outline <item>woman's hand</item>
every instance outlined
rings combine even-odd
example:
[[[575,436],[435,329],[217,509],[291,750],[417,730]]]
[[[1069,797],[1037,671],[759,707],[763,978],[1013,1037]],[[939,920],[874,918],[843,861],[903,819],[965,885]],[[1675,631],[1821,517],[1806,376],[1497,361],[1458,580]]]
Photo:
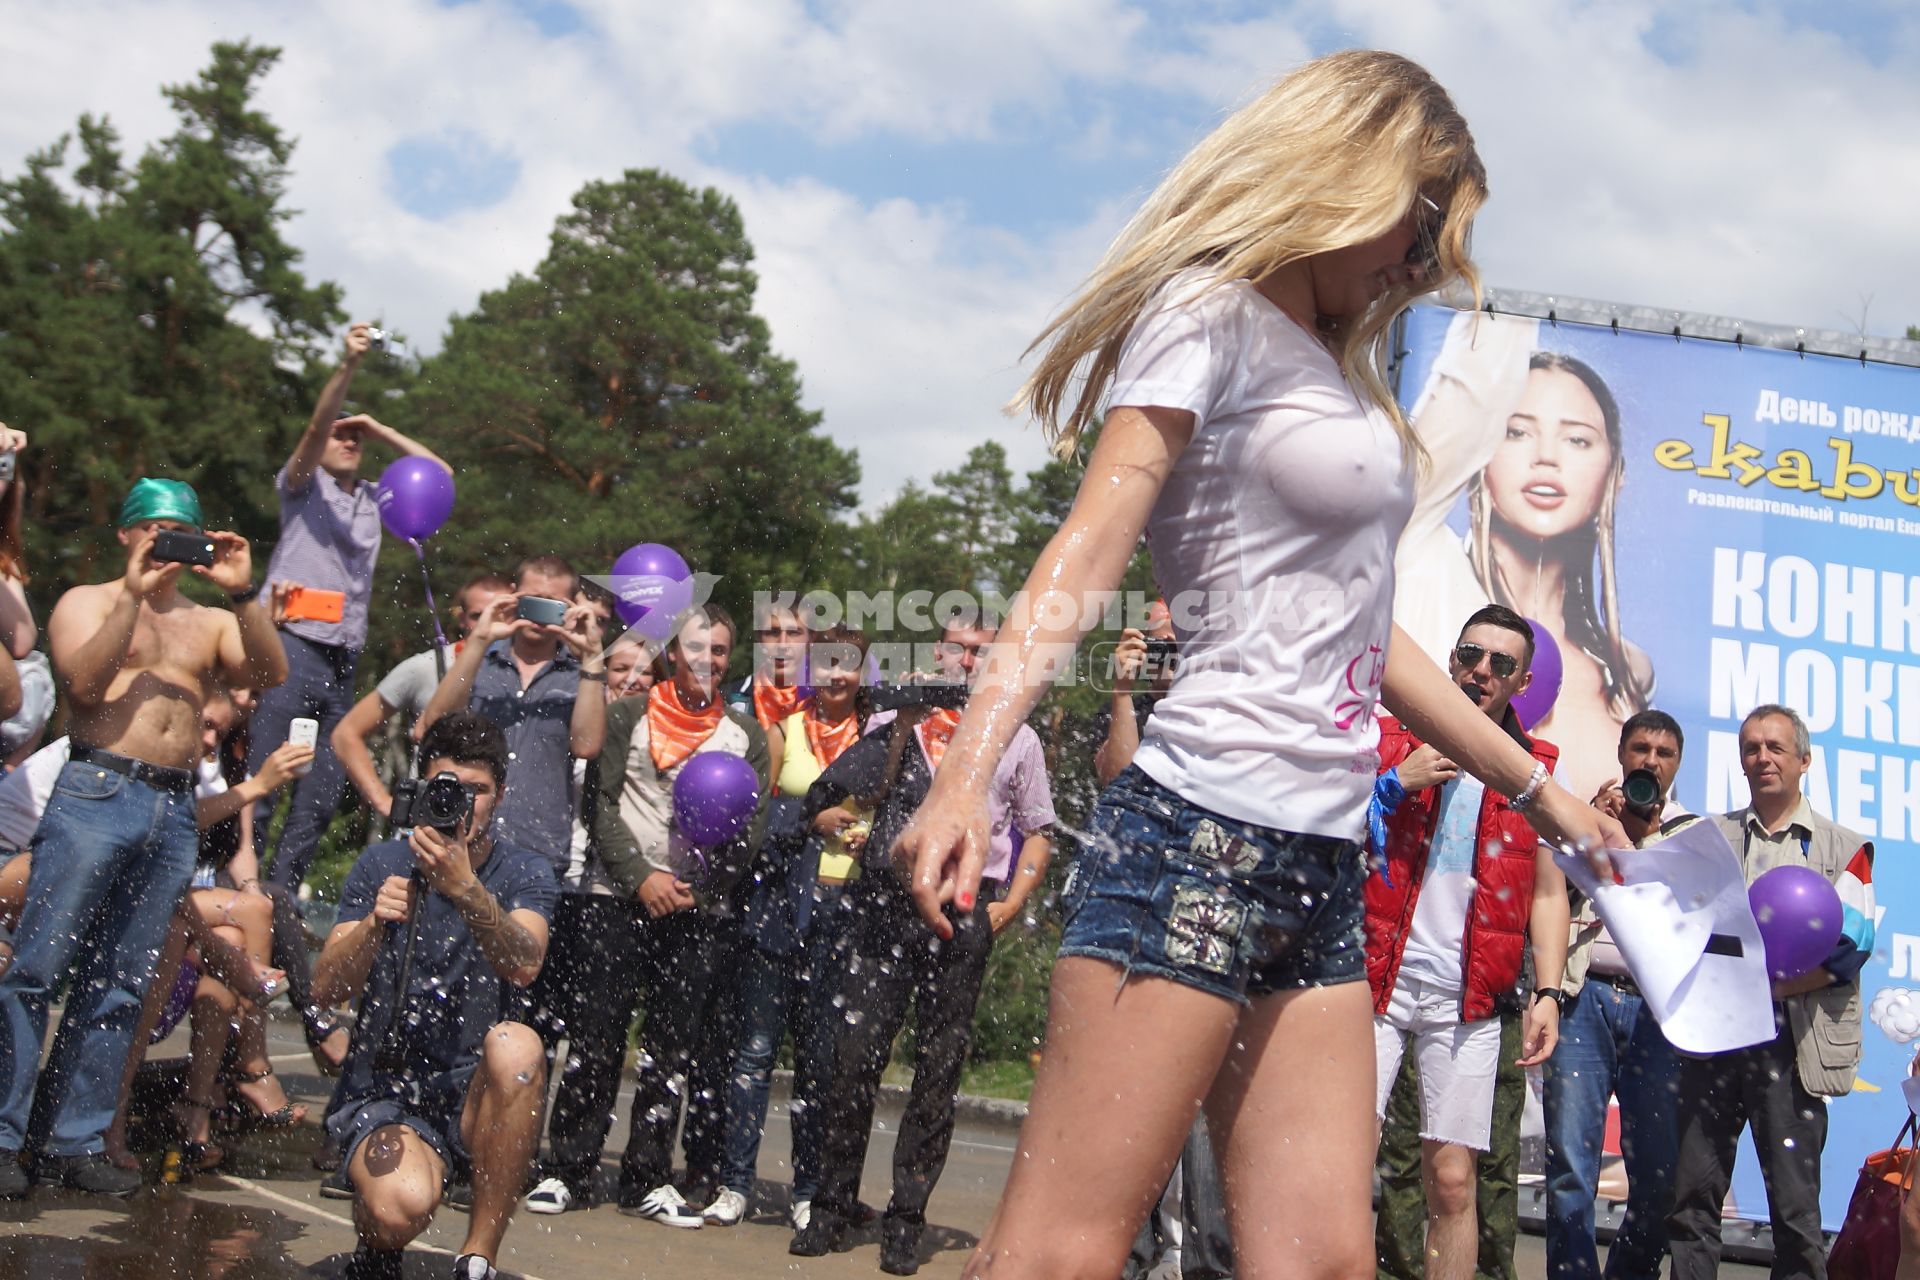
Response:
[[[942,910],[950,902],[962,913],[972,911],[988,852],[990,826],[984,779],[977,785],[962,781],[942,788],[938,780],[892,850],[895,865],[908,877],[911,892],[921,916],[941,939],[951,939],[954,928]]]
[[[1542,839],[1555,846],[1577,850],[1585,856],[1595,875],[1609,882],[1618,882],[1617,872],[1608,849],[1633,849],[1633,843],[1617,820],[1578,800],[1558,784],[1549,782],[1526,812],[1527,819]]]
[[[855,821],[853,814],[846,807],[836,805],[823,810],[814,818],[812,825],[815,833],[829,837],[836,836]]]
[[[1141,674],[1147,653],[1147,639],[1143,631],[1136,628],[1124,628],[1120,640],[1113,651],[1111,658],[1115,693],[1131,693]]]
[[[316,748],[288,741],[277,748],[263,762],[257,778],[264,792],[271,795],[312,765]]]

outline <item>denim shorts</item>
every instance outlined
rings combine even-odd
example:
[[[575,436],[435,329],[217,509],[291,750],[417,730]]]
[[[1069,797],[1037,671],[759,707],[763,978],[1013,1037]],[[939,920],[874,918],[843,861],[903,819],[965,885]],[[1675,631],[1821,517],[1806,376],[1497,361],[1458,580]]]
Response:
[[[1107,960],[1128,972],[1164,977],[1244,1005],[1253,996],[1364,980],[1364,851],[1352,840],[1284,832],[1224,817],[1192,804],[1131,765],[1102,793],[1064,894],[1065,928],[1059,954]]]
[[[477,1060],[446,1072],[435,1073],[421,1082],[417,1094],[411,1097],[384,1094],[349,1100],[327,1117],[325,1129],[341,1148],[343,1167],[350,1163],[356,1150],[378,1130],[395,1124],[413,1130],[440,1158],[443,1189],[449,1182],[470,1180],[471,1156],[464,1145],[460,1127],[467,1095],[478,1066]]]

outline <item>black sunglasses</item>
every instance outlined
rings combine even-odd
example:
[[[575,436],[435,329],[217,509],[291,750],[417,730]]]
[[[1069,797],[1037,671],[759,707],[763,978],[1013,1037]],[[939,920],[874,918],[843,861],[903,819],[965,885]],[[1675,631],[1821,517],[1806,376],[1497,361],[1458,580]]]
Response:
[[[1437,202],[1422,193],[1415,196],[1414,209],[1416,237],[1405,258],[1405,265],[1422,270],[1429,279],[1438,272],[1440,264],[1438,242],[1445,225],[1446,215]]]
[[[1492,671],[1497,678],[1506,679],[1514,675],[1519,668],[1519,660],[1512,655],[1496,652],[1491,653],[1482,645],[1469,642],[1459,642],[1452,653],[1454,658],[1464,669],[1472,669],[1478,666],[1483,657],[1487,658]]]

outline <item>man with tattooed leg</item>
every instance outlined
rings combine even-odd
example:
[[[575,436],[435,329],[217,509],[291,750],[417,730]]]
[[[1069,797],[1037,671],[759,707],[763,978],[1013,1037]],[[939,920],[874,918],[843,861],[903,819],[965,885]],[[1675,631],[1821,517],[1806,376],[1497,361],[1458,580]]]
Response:
[[[494,836],[492,819],[505,787],[508,753],[502,730],[480,715],[457,711],[434,722],[421,743],[421,781],[404,838],[370,846],[355,863],[342,892],[340,912],[315,973],[316,998],[328,1006],[366,992],[327,1129],[344,1152],[360,1245],[346,1274],[364,1280],[400,1276],[401,1250],[431,1222],[451,1177],[469,1171],[473,1197],[469,1229],[452,1273],[461,1280],[488,1280],[537,1143],[545,1080],[543,1046],[532,1029],[507,1017],[515,990],[532,984],[543,963],[557,890],[547,858]]]

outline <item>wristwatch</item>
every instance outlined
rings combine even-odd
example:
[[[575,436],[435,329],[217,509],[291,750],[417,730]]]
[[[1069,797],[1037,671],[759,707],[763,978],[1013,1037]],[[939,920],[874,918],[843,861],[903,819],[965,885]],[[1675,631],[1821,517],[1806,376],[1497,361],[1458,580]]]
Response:
[[[257,598],[259,587],[251,582],[246,588],[229,594],[229,603],[235,607],[242,607]]]
[[[1536,998],[1552,1000],[1560,1012],[1564,1014],[1567,995],[1563,988],[1555,986],[1542,986],[1534,989],[1533,994]]]

